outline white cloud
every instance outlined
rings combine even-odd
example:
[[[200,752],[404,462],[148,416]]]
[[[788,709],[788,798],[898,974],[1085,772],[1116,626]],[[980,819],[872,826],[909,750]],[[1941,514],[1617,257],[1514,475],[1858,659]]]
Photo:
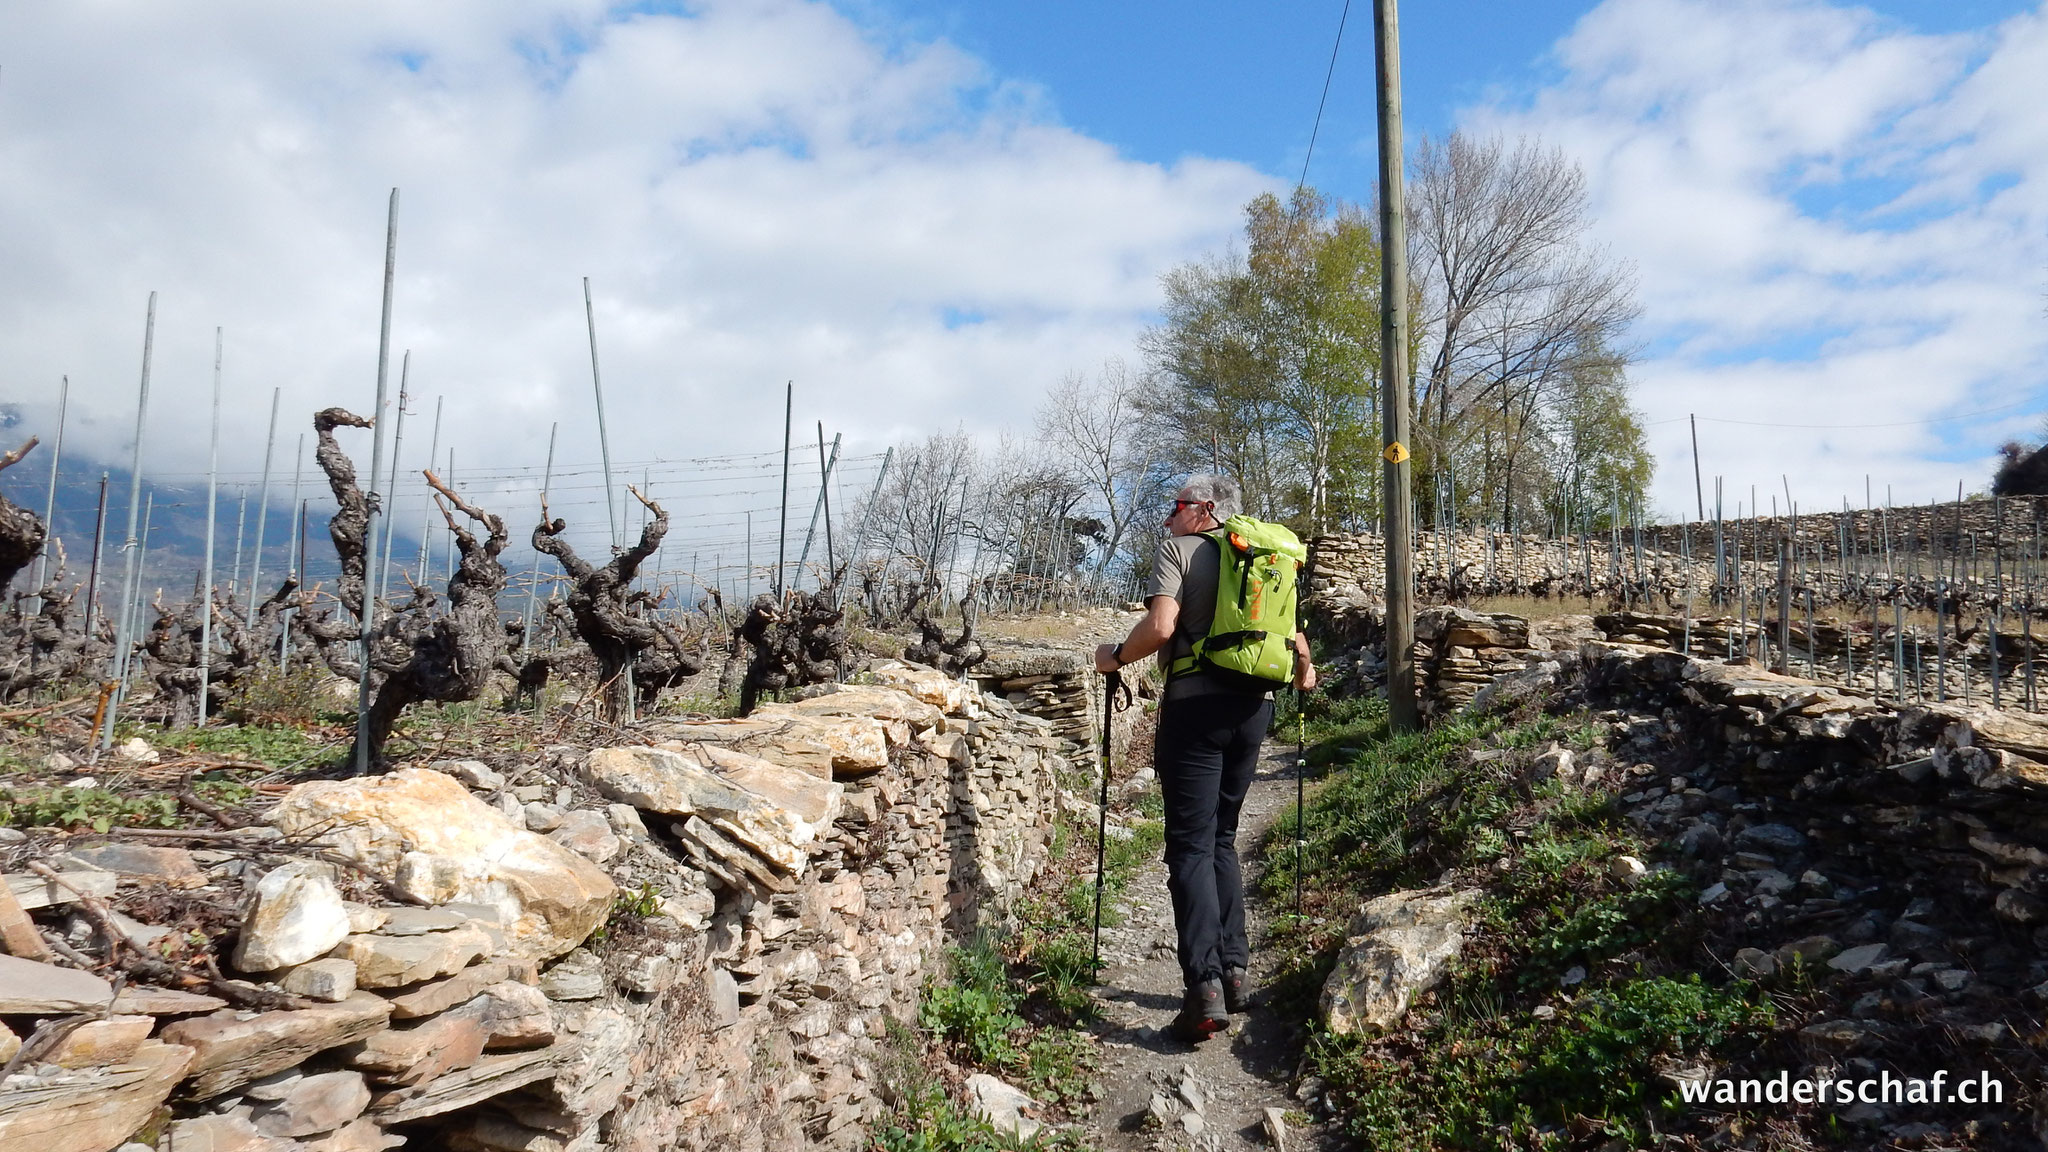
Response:
[[[1776,489],[1785,473],[1803,507],[1861,498],[1866,473],[1901,500],[1925,500],[1988,481],[1991,452],[2003,438],[2034,433],[2048,388],[2048,122],[2040,115],[2043,74],[2048,74],[2048,6],[1973,35],[1929,36],[1901,28],[1863,9],[1804,0],[1609,0],[1587,15],[1554,52],[1563,77],[1517,102],[1468,111],[1468,129],[1535,135],[1560,145],[1588,169],[1599,238],[1640,270],[1646,355],[1635,371],[1659,461],[1657,506],[1675,515],[1694,503],[1686,413],[1779,426],[1701,422],[1703,468],[1740,488]],[[1986,409],[2007,409],[1979,419],[1941,420]]]
[[[1138,163],[1041,115],[1037,99],[946,42],[905,44],[815,1],[707,0],[670,12],[624,11],[586,0],[280,5],[248,2],[152,4],[113,1],[18,8],[0,53],[0,387],[46,423],[60,373],[73,380],[71,443],[80,453],[126,458],[146,293],[161,291],[149,461],[154,472],[203,468],[213,326],[226,327],[229,468],[255,469],[271,386],[284,388],[285,426],[295,434],[315,407],[372,404],[385,190],[402,188],[393,350],[413,349],[415,392],[448,398],[444,438],[467,468],[540,464],[550,421],[562,421],[562,460],[596,460],[579,277],[593,281],[615,458],[632,460],[768,449],[778,441],[782,381],[797,380],[799,433],[818,418],[862,452],[927,429],[1023,426],[1045,385],[1124,349],[1155,307],[1161,270],[1228,242],[1243,202],[1271,181],[1241,164],[1189,158],[1170,167]],[[417,423],[407,433],[416,460],[427,432]]]

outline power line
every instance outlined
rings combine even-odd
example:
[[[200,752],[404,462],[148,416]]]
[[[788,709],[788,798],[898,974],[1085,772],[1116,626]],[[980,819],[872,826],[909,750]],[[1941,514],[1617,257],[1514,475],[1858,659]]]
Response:
[[[1296,191],[1304,187],[1324,111],[1345,26],[1348,21],[1350,0],[1345,0],[1322,91],[1310,139]]]

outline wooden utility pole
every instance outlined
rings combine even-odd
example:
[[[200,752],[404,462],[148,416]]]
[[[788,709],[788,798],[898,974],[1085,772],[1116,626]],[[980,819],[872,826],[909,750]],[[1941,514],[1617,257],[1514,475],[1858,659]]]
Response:
[[[1383,485],[1386,571],[1386,661],[1390,726],[1396,733],[1419,729],[1413,652],[1414,632],[1412,592],[1412,515],[1410,506],[1408,349],[1409,343],[1408,286],[1403,185],[1405,164],[1401,120],[1397,0],[1374,0],[1382,253],[1381,300],[1381,376],[1384,450]]]

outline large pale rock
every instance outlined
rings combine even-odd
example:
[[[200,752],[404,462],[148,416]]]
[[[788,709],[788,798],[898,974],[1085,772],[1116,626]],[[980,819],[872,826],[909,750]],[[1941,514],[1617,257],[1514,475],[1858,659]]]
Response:
[[[941,708],[916,697],[899,688],[877,685],[827,684],[808,689],[805,698],[785,703],[766,705],[756,710],[755,715],[805,714],[819,716],[869,717],[881,721],[903,722],[914,728],[936,727],[946,715]]]
[[[0,1148],[58,1152],[107,1152],[127,1140],[157,1111],[193,1059],[191,1048],[148,1040],[122,1065],[46,1080],[0,1085]]]
[[[870,673],[876,683],[904,691],[914,698],[937,707],[948,715],[966,715],[974,704],[979,693],[973,684],[954,679],[935,669],[896,661],[880,661],[871,666]]]
[[[1477,893],[1439,888],[1397,892],[1368,901],[1347,927],[1346,944],[1323,989],[1320,1004],[1326,1024],[1335,1033],[1373,1032],[1390,1028],[1403,1017],[1417,995],[1435,986],[1464,947],[1464,934]]]
[[[217,1096],[301,1063],[314,1054],[358,1040],[386,1026],[390,1005],[373,994],[359,991],[340,1003],[297,1010],[260,1013],[243,1020],[234,1012],[178,1021],[162,1029],[163,1040],[188,1046],[195,1052],[184,1094],[200,1100]]]
[[[397,877],[403,864],[431,890],[420,895],[432,904],[457,900],[491,905],[498,910],[511,952],[539,960],[567,952],[590,934],[608,916],[615,890],[606,873],[581,856],[513,824],[449,775],[420,769],[407,769],[372,778],[313,782],[296,786],[274,809],[269,820],[289,835],[312,837],[381,874]]]
[[[300,964],[324,955],[350,933],[349,918],[329,865],[294,860],[270,871],[256,885],[255,898],[245,919],[232,959],[234,967],[246,972],[267,972]]]
[[[679,750],[692,743],[706,743],[753,755],[824,778],[875,771],[888,765],[886,732],[883,723],[873,717],[801,710],[789,705],[767,705],[745,718],[664,726],[660,733],[670,738],[661,745]]]
[[[838,817],[844,786],[715,745],[685,745],[682,750],[636,746],[595,749],[585,765],[592,783],[609,797],[643,809],[680,817],[698,816],[767,859],[784,872],[800,876],[808,859],[807,846]]]
[[[965,1085],[973,1112],[1002,1134],[1028,1140],[1042,1125],[1025,1113],[1037,1106],[1030,1096],[998,1078],[985,1073],[977,1073],[968,1077]]]

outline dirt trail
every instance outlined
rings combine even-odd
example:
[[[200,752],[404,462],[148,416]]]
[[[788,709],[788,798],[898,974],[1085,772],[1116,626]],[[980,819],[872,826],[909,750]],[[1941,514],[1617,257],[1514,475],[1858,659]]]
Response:
[[[1163,1149],[1196,1149],[1222,1152],[1273,1147],[1264,1129],[1265,1108],[1301,1111],[1287,1092],[1295,1058],[1291,1026],[1271,1014],[1258,994],[1248,1015],[1234,1017],[1230,1031],[1194,1046],[1172,1038],[1164,1029],[1180,1008],[1182,991],[1165,865],[1156,858],[1135,876],[1119,904],[1120,924],[1103,932],[1105,971],[1096,994],[1103,1007],[1101,1084],[1105,1093],[1090,1135],[1098,1146],[1112,1152]],[[1268,741],[1240,818],[1239,845],[1247,854],[1282,810],[1294,803],[1293,747]],[[1249,976],[1255,988],[1263,987],[1272,965],[1259,949],[1270,910],[1255,893],[1257,865],[1247,863],[1248,930],[1254,947]],[[1289,1151],[1321,1147],[1320,1133],[1289,1127],[1285,1144]],[[1184,1082],[1201,1104],[1196,1110],[1182,1092]]]

